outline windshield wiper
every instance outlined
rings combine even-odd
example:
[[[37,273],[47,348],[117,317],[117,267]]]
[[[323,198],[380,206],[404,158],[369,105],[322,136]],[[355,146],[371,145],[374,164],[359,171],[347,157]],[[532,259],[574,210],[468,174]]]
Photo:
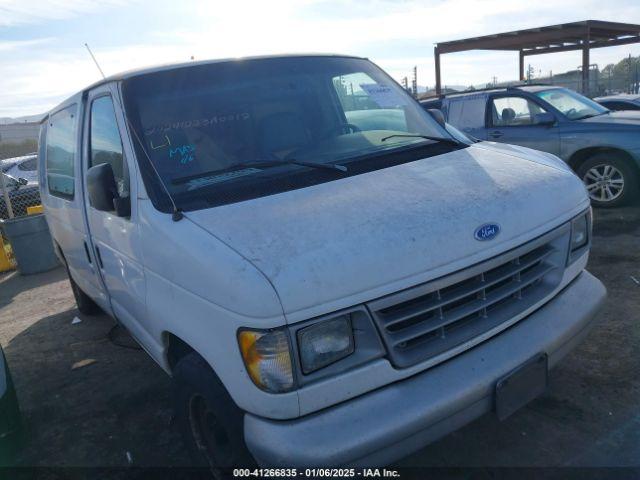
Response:
[[[591,114],[587,114],[583,116],[579,117],[573,120],[580,120],[584,119],[591,118],[604,115],[610,113],[610,111],[605,111],[607,112],[603,112]]]
[[[287,165],[296,165],[309,167],[313,168],[335,170],[347,173],[348,169],[346,166],[335,164],[328,164],[313,162],[302,161],[294,159],[284,159],[280,160],[269,160],[246,162],[232,166],[234,170],[240,167],[254,167],[258,168],[263,167],[267,168],[276,166]]]
[[[203,172],[198,174],[176,178],[171,181],[172,184],[178,184],[185,183],[192,180],[205,177],[212,175],[225,173],[240,170],[246,168],[268,168],[286,165],[298,165],[312,168],[334,170],[332,171],[349,172],[346,166],[335,164],[327,164],[312,162],[301,161],[293,159],[287,159],[279,160],[275,160],[264,160],[238,163],[226,169]]]
[[[439,137],[417,134],[394,134],[381,138],[381,143],[387,140],[395,137],[408,138],[421,138],[434,141],[439,142],[449,143],[457,146],[460,145],[460,142],[452,138]]]

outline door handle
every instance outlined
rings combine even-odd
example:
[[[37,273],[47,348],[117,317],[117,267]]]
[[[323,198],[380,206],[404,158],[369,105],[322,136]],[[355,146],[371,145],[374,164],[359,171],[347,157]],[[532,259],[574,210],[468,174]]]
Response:
[[[88,262],[91,266],[92,262],[91,257],[89,251],[88,245],[87,245],[86,241],[83,241],[84,248]]]
[[[504,134],[503,132],[499,131],[492,131],[494,132],[490,132],[489,135],[492,138],[499,138],[503,136]]]
[[[103,269],[104,267],[101,256],[100,251],[97,245],[95,246],[95,250],[97,261],[97,262],[100,268]]]

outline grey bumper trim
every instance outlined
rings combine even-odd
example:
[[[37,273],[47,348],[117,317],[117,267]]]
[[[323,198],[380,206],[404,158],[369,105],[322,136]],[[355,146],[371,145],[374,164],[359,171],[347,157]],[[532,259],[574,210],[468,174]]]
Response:
[[[259,464],[285,466],[333,466],[346,465],[367,466],[388,464],[417,450],[493,409],[494,384],[498,379],[539,352],[546,352],[549,356],[549,365],[553,366],[587,334],[606,296],[606,290],[599,280],[584,271],[549,303],[502,333],[444,363],[413,376],[322,411],[295,420],[277,421],[246,414],[244,429],[247,446]]]

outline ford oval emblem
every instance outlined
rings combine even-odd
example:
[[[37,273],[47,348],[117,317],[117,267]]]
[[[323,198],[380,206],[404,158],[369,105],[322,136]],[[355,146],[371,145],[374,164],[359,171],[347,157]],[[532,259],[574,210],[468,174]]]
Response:
[[[477,240],[482,241],[486,241],[491,240],[499,234],[500,230],[500,225],[493,223],[489,223],[482,225],[475,230],[474,237]]]

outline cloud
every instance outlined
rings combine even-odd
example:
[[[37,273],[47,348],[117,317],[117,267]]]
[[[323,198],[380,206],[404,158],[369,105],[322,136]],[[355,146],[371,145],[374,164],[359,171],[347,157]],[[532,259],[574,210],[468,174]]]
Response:
[[[81,42],[88,40],[106,74],[155,64],[186,61],[193,55],[197,60],[281,53],[326,52],[354,54],[369,57],[398,80],[411,74],[412,67],[417,64],[419,85],[434,85],[433,47],[436,42],[572,21],[583,20],[584,12],[597,11],[599,18],[617,21],[640,17],[640,3],[635,0],[615,0],[604,4],[599,0],[564,0],[550,8],[549,3],[524,0],[277,0],[267,1],[220,0],[212,1],[186,0],[157,0],[131,3],[126,0],[32,0],[27,7],[24,0],[0,0],[0,21],[11,25],[41,23],[38,29],[42,35],[57,35],[60,41],[48,42],[44,39],[27,39],[0,43],[0,59],[3,73],[0,77],[0,116],[10,110],[22,113],[38,113],[53,106],[62,99],[98,79],[99,75]],[[513,52],[475,52],[442,56],[443,82],[451,86],[488,83],[494,75],[501,81],[517,78],[518,58]],[[530,61],[536,72],[558,72],[575,68],[580,64],[580,52],[532,57]],[[640,54],[640,45],[593,51],[593,61],[601,66],[618,60],[629,53]],[[69,28],[68,35],[47,30],[52,20],[78,18],[61,23]],[[101,10],[100,18],[93,17],[99,35],[95,36],[82,16]],[[29,49],[29,55],[23,55],[24,47]],[[127,8],[111,8],[128,4]]]
[[[83,46],[54,53],[49,52],[36,56],[4,62],[2,66],[3,75],[0,76],[0,117],[43,113],[74,93],[100,80],[100,74],[88,53]],[[93,51],[105,74],[109,75],[132,69],[161,64],[189,61],[190,49],[183,46],[165,46],[161,48],[153,44],[138,44],[120,48],[94,48]]]
[[[125,0],[31,0],[27,1],[23,0],[0,0],[0,27],[5,27],[29,24],[37,24],[46,22],[52,20],[61,20],[76,17],[85,14],[95,12],[106,7],[122,6],[129,2]]]
[[[56,40],[50,36],[46,38],[42,38],[29,40],[7,41],[0,41],[0,52],[7,52],[43,44]]]
[[[581,11],[598,11],[599,18],[622,21],[640,16],[640,3],[618,0],[605,7],[599,0],[566,0],[550,9],[548,2],[533,2],[526,0],[449,0],[442,1],[335,0],[294,2],[288,1],[254,2],[197,3],[194,16],[203,22],[190,22],[188,28],[169,29],[157,34],[167,40],[190,46],[196,58],[214,58],[277,53],[324,52],[356,54],[371,58],[398,78],[409,74],[417,64],[425,83],[433,84],[433,45],[438,42],[557,23],[583,20]],[[443,56],[443,74],[445,82],[466,84],[492,80],[493,75],[506,80],[517,77],[517,57],[510,53],[474,52]],[[571,55],[539,57],[530,61],[539,69],[552,70],[575,68],[576,64]]]

